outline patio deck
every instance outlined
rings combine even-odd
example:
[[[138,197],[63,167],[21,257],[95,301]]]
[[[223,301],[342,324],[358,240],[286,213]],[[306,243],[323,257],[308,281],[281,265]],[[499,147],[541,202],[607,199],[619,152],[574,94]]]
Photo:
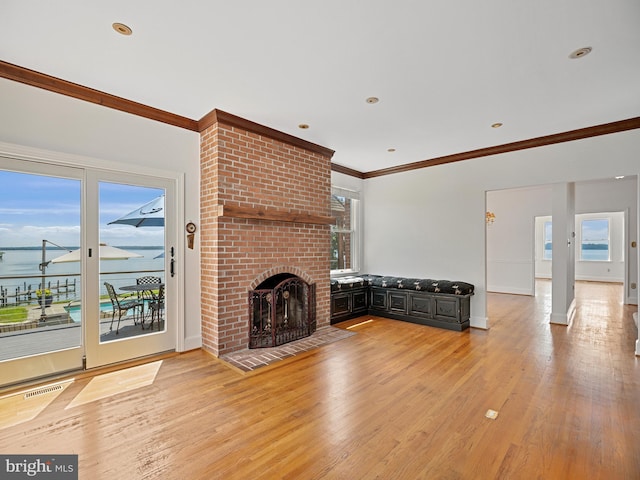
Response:
[[[23,322],[25,328],[0,333],[0,361],[71,348],[81,345],[82,335],[81,324],[70,321],[69,313],[64,309],[64,305],[53,305],[46,308],[47,318],[46,322],[40,322],[41,307],[33,307],[29,309],[27,322]],[[154,330],[142,330],[140,324],[135,325],[132,317],[123,317],[120,324],[119,334],[115,335],[115,330],[110,331],[111,315],[109,311],[107,316],[100,319],[100,341],[105,342],[147,334],[158,330],[158,324],[154,323]],[[164,330],[164,320],[160,320],[160,330]]]

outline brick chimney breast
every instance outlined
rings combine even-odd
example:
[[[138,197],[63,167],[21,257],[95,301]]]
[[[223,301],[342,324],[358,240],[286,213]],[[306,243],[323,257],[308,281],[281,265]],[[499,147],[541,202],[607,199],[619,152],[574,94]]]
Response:
[[[200,191],[201,201],[200,237],[201,245],[202,335],[203,348],[217,356],[248,348],[249,338],[248,292],[272,275],[289,273],[299,277],[316,288],[316,319],[318,328],[329,325],[330,307],[329,277],[330,273],[330,234],[331,150],[322,147],[220,111],[214,111],[206,117],[210,120],[201,132],[201,168]]]

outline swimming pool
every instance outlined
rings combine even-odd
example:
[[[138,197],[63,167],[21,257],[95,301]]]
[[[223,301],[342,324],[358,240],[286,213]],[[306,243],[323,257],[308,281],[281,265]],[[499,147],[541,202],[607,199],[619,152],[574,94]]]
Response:
[[[74,305],[65,307],[70,316],[74,323],[81,323],[81,305]],[[109,318],[112,311],[112,306],[111,302],[100,302],[100,312],[109,312]],[[145,313],[148,309],[147,305],[149,301],[145,299]]]
[[[74,323],[81,323],[81,305],[75,305],[73,306],[69,306],[65,308],[69,314]],[[112,304],[109,302],[100,303],[100,312],[112,312]]]

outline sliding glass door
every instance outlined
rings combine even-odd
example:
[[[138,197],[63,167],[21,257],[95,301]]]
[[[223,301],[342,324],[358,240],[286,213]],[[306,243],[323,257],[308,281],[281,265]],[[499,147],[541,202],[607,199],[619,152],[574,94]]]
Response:
[[[68,270],[53,262],[58,257],[80,248],[82,240],[82,188],[83,170],[49,166],[45,169],[39,164],[0,158],[0,386],[59,372],[81,368],[84,354],[82,321],[69,318],[67,307],[82,296],[83,276],[78,264]]]
[[[95,367],[175,349],[176,341],[176,277],[173,270],[175,263],[175,186],[173,181],[155,177],[58,166],[0,157],[0,386],[61,372]]]

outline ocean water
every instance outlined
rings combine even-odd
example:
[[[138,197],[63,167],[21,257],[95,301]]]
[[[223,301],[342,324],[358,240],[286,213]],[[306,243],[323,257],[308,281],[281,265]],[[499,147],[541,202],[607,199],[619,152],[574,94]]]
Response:
[[[101,295],[107,294],[103,284],[106,281],[113,284],[117,291],[121,286],[136,284],[136,278],[145,275],[159,276],[164,279],[164,258],[154,258],[163,253],[163,247],[118,247],[144,256],[122,260],[100,260],[100,291]],[[19,249],[0,248],[4,252],[3,257],[0,261],[0,285],[9,291],[9,294],[14,294],[17,287],[22,291],[30,289],[34,290],[40,288],[41,274],[38,267],[42,260],[42,248]],[[76,282],[76,288],[75,293],[67,295],[67,298],[81,299],[80,262],[70,262],[68,263],[49,263],[46,269],[46,285],[56,285],[58,281],[62,284],[66,281],[70,283]],[[65,250],[47,249],[45,260],[49,261],[66,253]],[[139,273],[143,271],[154,271],[157,273]]]
[[[580,252],[576,252],[576,255],[579,255],[579,260],[584,261],[609,261],[609,250],[602,248],[598,249],[582,248]],[[546,260],[550,260],[552,256],[551,251],[551,244],[545,245],[544,258]]]
[[[599,249],[601,250],[595,250],[583,249],[581,252],[581,260],[586,261],[609,261],[609,250]]]

